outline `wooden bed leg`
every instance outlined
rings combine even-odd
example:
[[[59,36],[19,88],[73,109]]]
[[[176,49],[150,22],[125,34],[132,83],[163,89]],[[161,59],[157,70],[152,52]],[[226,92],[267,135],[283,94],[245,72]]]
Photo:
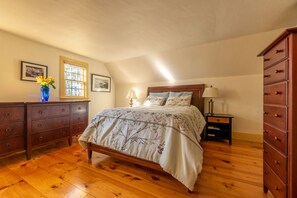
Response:
[[[87,148],[88,155],[88,159],[91,160],[92,156],[92,154],[91,143],[88,143]]]

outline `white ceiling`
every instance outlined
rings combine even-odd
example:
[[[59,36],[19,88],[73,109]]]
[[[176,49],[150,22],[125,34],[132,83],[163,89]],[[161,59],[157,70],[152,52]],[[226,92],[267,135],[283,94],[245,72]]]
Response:
[[[297,0],[0,0],[0,29],[43,43],[105,62],[111,62],[139,56],[148,55],[158,52],[190,46],[250,34],[291,26],[297,25]]]

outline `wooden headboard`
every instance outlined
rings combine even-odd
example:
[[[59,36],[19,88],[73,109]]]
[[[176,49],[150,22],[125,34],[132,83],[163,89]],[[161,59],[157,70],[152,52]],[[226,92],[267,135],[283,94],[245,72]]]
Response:
[[[193,92],[191,104],[195,106],[200,110],[203,115],[204,113],[204,99],[202,96],[205,86],[204,84],[198,84],[194,85],[187,85],[169,86],[150,87],[148,87],[147,94],[148,96],[150,92],[180,92],[182,91]]]

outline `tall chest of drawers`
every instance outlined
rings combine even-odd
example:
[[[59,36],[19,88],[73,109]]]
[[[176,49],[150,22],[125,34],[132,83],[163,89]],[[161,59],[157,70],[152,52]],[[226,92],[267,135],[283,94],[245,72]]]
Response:
[[[264,138],[263,149],[263,157],[264,161],[263,168],[263,176],[264,192],[270,191],[276,197],[288,197],[293,198],[297,197],[297,125],[297,28],[289,28],[258,55],[260,56],[264,56],[264,103],[263,134]]]
[[[20,151],[24,151],[25,149],[25,144],[24,140],[25,136],[25,129],[24,125],[25,117],[25,107],[24,103],[19,102],[21,103],[0,103],[0,156],[6,155],[15,152]]]

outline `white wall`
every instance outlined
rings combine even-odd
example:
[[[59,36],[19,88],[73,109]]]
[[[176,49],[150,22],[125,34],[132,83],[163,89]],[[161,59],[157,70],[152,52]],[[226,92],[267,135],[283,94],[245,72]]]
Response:
[[[93,73],[103,75],[110,76],[110,74],[103,63],[81,56],[55,48],[31,41],[6,32],[0,31],[0,102],[11,101],[39,101],[40,93],[40,85],[34,82],[22,81],[20,80],[21,72],[21,61],[25,61],[49,66],[48,67],[48,71],[49,75],[54,77],[57,89],[51,89],[50,100],[59,100],[59,57],[63,56],[79,60],[89,64],[89,73]],[[113,107],[115,102],[115,87],[113,81],[112,82],[111,93],[97,92],[91,92],[89,87],[89,99],[91,100],[89,117],[91,118],[99,111],[105,108]],[[89,86],[91,81],[89,80]]]

